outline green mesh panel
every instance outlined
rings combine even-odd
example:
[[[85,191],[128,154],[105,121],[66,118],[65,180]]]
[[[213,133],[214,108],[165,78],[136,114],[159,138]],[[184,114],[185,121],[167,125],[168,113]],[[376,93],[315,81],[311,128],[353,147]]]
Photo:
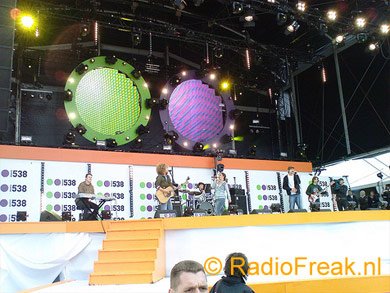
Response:
[[[75,102],[80,115],[87,126],[100,133],[107,135],[114,135],[128,130],[136,123],[140,115],[140,94],[130,78],[114,69],[106,68],[99,68],[94,70],[87,72],[80,81],[76,89]]]

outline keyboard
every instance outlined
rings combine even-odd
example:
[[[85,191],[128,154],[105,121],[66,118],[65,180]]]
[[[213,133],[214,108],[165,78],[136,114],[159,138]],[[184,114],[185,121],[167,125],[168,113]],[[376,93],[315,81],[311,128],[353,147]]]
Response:
[[[76,198],[85,198],[101,200],[109,201],[116,200],[116,198],[111,196],[102,195],[92,194],[84,193],[80,193],[76,195]]]

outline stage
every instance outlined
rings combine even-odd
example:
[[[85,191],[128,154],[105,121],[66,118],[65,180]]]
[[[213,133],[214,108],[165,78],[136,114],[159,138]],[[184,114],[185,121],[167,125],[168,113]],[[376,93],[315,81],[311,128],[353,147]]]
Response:
[[[7,293],[30,289],[49,284],[59,275],[62,282],[32,292],[80,292],[166,292],[169,287],[169,273],[174,264],[185,259],[192,259],[206,265],[209,258],[218,258],[223,263],[227,254],[236,251],[244,252],[250,261],[262,264],[272,261],[281,263],[294,262],[294,258],[314,262],[343,262],[347,258],[356,264],[353,273],[346,271],[336,276],[319,271],[310,274],[306,267],[296,273],[283,274],[274,270],[269,274],[260,273],[249,276],[248,282],[256,292],[326,292],[331,285],[333,292],[385,292],[390,290],[390,234],[390,211],[352,211],[350,212],[332,212],[248,215],[234,216],[131,220],[126,221],[80,222],[2,223],[0,227],[2,286]],[[96,285],[88,287],[88,280],[107,240],[104,231],[121,232],[121,225],[130,225],[132,233],[136,233],[137,229],[147,225],[160,225],[163,232],[163,244],[164,274],[162,279],[152,284]],[[367,243],[367,237],[375,246],[375,250],[368,248],[362,250],[361,243]],[[221,276],[208,276],[208,285],[213,285]],[[362,266],[364,262],[371,262],[375,268],[368,267],[366,276]]]

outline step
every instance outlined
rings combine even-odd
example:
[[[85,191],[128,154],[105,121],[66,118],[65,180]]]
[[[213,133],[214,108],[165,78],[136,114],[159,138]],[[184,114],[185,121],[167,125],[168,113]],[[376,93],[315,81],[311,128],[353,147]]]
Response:
[[[127,249],[125,250],[99,250],[98,255],[98,260],[100,261],[119,260],[124,259],[143,260],[156,259],[157,257],[157,249]]]
[[[162,227],[162,223],[161,219],[146,219],[144,220],[134,220],[118,221],[110,222],[110,225],[108,231],[123,230],[133,230],[154,229],[161,229]]]
[[[160,238],[163,232],[162,229],[145,229],[143,230],[123,230],[107,231],[106,235],[106,239],[153,239]]]
[[[103,240],[103,250],[119,249],[123,249],[132,248],[141,249],[158,248],[159,244],[159,239],[157,238],[155,239],[107,239]]]
[[[98,273],[94,273],[90,274],[89,279],[89,285],[98,285],[119,284],[145,284],[153,282],[153,272],[138,272],[130,273],[124,272],[126,273],[120,272],[111,272],[110,274]]]
[[[139,261],[132,259],[127,260],[122,258],[121,260],[99,261],[94,262],[94,273],[110,273],[114,271],[124,272],[143,271],[155,271],[155,260],[153,259],[143,261]]]

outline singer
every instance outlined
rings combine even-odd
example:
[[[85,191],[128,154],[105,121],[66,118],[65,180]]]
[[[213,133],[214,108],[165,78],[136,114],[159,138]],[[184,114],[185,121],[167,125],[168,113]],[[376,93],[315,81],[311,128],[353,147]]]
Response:
[[[231,199],[228,185],[226,181],[226,174],[224,173],[220,173],[218,172],[215,180],[214,178],[212,183],[211,188],[215,190],[214,196],[215,202],[215,214],[218,215],[222,215],[223,212],[226,208],[225,201],[227,197],[229,204],[231,203]]]
[[[302,207],[301,203],[300,186],[301,181],[298,175],[295,171],[294,167],[291,166],[287,168],[288,173],[283,179],[283,189],[285,189],[289,197],[289,206],[290,210],[291,210],[295,209],[294,208],[296,202],[298,209],[301,209]]]
[[[174,190],[175,189],[172,183],[171,178],[168,174],[169,172],[169,166],[163,163],[156,166],[156,171],[158,175],[156,178],[155,184],[156,188],[156,196],[159,191],[163,196],[164,197],[165,197],[169,200],[163,202],[157,197],[159,199],[160,203],[160,210],[172,210],[172,203],[170,197],[174,195],[173,189]]]

